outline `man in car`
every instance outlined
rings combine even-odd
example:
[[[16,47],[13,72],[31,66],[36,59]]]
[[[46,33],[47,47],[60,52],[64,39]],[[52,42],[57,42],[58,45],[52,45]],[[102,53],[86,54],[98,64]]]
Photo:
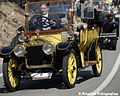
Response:
[[[40,8],[41,12],[41,15],[35,18],[34,18],[33,22],[32,22],[34,27],[38,27],[35,29],[46,30],[51,30],[58,29],[60,27],[59,20],[57,17],[52,14],[49,14],[48,10],[49,12],[49,9],[46,4],[42,4]]]

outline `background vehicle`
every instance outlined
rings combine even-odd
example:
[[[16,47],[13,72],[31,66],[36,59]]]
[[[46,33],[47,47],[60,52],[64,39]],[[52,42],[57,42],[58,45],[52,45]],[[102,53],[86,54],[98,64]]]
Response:
[[[116,50],[118,37],[119,37],[119,18],[116,18],[115,15],[118,14],[118,7],[114,5],[116,4],[114,2],[113,5],[109,6],[109,10],[107,12],[104,10],[102,10],[102,12],[103,18],[100,19],[103,19],[103,23],[102,21],[101,24],[102,22],[101,27],[100,40],[102,48],[107,49],[109,49]],[[105,3],[104,5],[106,5]]]
[[[83,3],[79,2],[76,3],[76,6],[80,13],[82,19],[87,19],[88,25],[88,27],[85,31],[81,26],[81,29],[77,41],[76,39],[74,31],[73,22],[73,14],[70,19],[71,21],[67,23],[68,27],[63,27],[66,25],[60,25],[57,29],[49,30],[41,30],[41,23],[39,22],[36,27],[32,26],[32,22],[36,19],[39,18],[40,12],[40,6],[42,3],[46,3],[48,5],[50,14],[55,15],[60,19],[65,17],[66,13],[65,9],[69,9],[69,8],[76,12],[76,14],[79,14],[77,10],[76,11],[74,7],[75,1],[65,0],[56,0],[52,1],[32,2],[30,2],[25,5],[26,9],[26,13],[25,30],[21,30],[21,34],[17,37],[19,42],[12,46],[5,47],[0,50],[0,56],[4,58],[3,65],[3,77],[5,85],[9,91],[13,91],[18,90],[21,79],[26,79],[31,78],[32,80],[49,79],[53,76],[58,72],[62,71],[63,80],[68,89],[74,87],[77,79],[77,75],[78,69],[83,69],[89,66],[92,66],[94,76],[100,76],[102,72],[102,54],[99,42],[99,36],[100,28],[97,24],[95,19],[96,15],[92,14],[90,17],[83,14],[86,12],[87,4],[85,7]],[[93,8],[90,13],[95,13]],[[49,18],[45,18],[49,21],[51,19]]]

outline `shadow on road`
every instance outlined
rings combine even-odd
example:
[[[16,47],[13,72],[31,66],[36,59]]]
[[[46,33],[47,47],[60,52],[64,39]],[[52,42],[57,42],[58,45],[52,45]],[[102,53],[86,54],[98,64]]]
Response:
[[[92,73],[92,71],[81,71],[79,72],[78,73],[78,78],[76,84],[79,84],[90,79],[94,77]]]
[[[6,88],[0,88],[0,94],[3,93],[9,93]]]
[[[61,89],[67,89],[67,88],[63,82],[62,78],[62,74],[58,74],[60,75],[56,75],[54,78],[47,80],[43,80],[33,81],[29,79],[27,80],[22,80],[20,85],[20,89],[18,90],[31,90],[42,89],[46,89],[55,88],[63,90]],[[80,71],[78,74],[78,78],[76,84],[79,84],[93,77],[92,73],[90,72],[92,71]],[[10,93],[5,89],[7,88],[0,88],[0,93]]]

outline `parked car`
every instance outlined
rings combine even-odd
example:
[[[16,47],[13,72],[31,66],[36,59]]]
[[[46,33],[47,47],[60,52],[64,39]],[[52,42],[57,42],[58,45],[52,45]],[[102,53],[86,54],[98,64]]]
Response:
[[[94,14],[94,10],[91,10],[93,14],[91,15],[92,17],[81,15],[82,20],[83,19],[87,19],[89,23],[87,29],[84,29],[81,27],[78,38],[76,39],[74,31],[73,22],[73,15],[71,15],[70,22],[67,23],[68,27],[63,27],[67,25],[61,24],[60,23],[59,28],[55,29],[43,30],[40,28],[42,23],[46,23],[44,22],[39,23],[35,26],[30,25],[39,18],[41,14],[40,10],[40,6],[44,3],[45,4],[49,7],[49,14],[51,14],[55,16],[60,19],[66,16],[67,14],[66,9],[70,9],[77,14],[78,11],[73,6],[75,3],[77,8],[81,7],[79,12],[83,15],[86,10],[87,6],[83,6],[84,4],[83,2],[79,2],[73,3],[76,1],[74,0],[54,0],[44,1],[44,0],[40,2],[30,2],[26,3],[25,7],[26,15],[25,28],[19,28],[20,33],[17,35],[16,39],[13,40],[14,44],[12,42],[11,46],[3,47],[0,51],[0,57],[4,58],[3,63],[3,77],[6,88],[10,91],[15,91],[19,88],[20,82],[23,78],[27,80],[29,77],[33,80],[47,79],[51,79],[57,73],[61,71],[59,70],[62,70],[62,74],[63,80],[67,88],[73,88],[75,85],[77,78],[78,69],[83,69],[89,66],[92,66],[93,74],[97,77],[101,75],[102,71],[103,62],[102,59],[102,53],[99,41],[99,37],[100,27],[94,22],[96,16]],[[47,20],[46,21],[50,22],[51,18],[46,18]]]

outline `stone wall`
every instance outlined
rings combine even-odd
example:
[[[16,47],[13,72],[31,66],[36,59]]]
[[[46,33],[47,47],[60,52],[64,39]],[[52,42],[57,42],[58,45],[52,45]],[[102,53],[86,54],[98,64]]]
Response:
[[[0,47],[4,46],[5,45],[9,45],[11,43],[12,39],[16,34],[17,33],[16,31],[18,27],[23,26],[24,26],[25,19],[24,14],[25,14],[23,9],[19,8],[20,7],[13,2],[12,3],[10,2],[1,2],[0,5]]]

